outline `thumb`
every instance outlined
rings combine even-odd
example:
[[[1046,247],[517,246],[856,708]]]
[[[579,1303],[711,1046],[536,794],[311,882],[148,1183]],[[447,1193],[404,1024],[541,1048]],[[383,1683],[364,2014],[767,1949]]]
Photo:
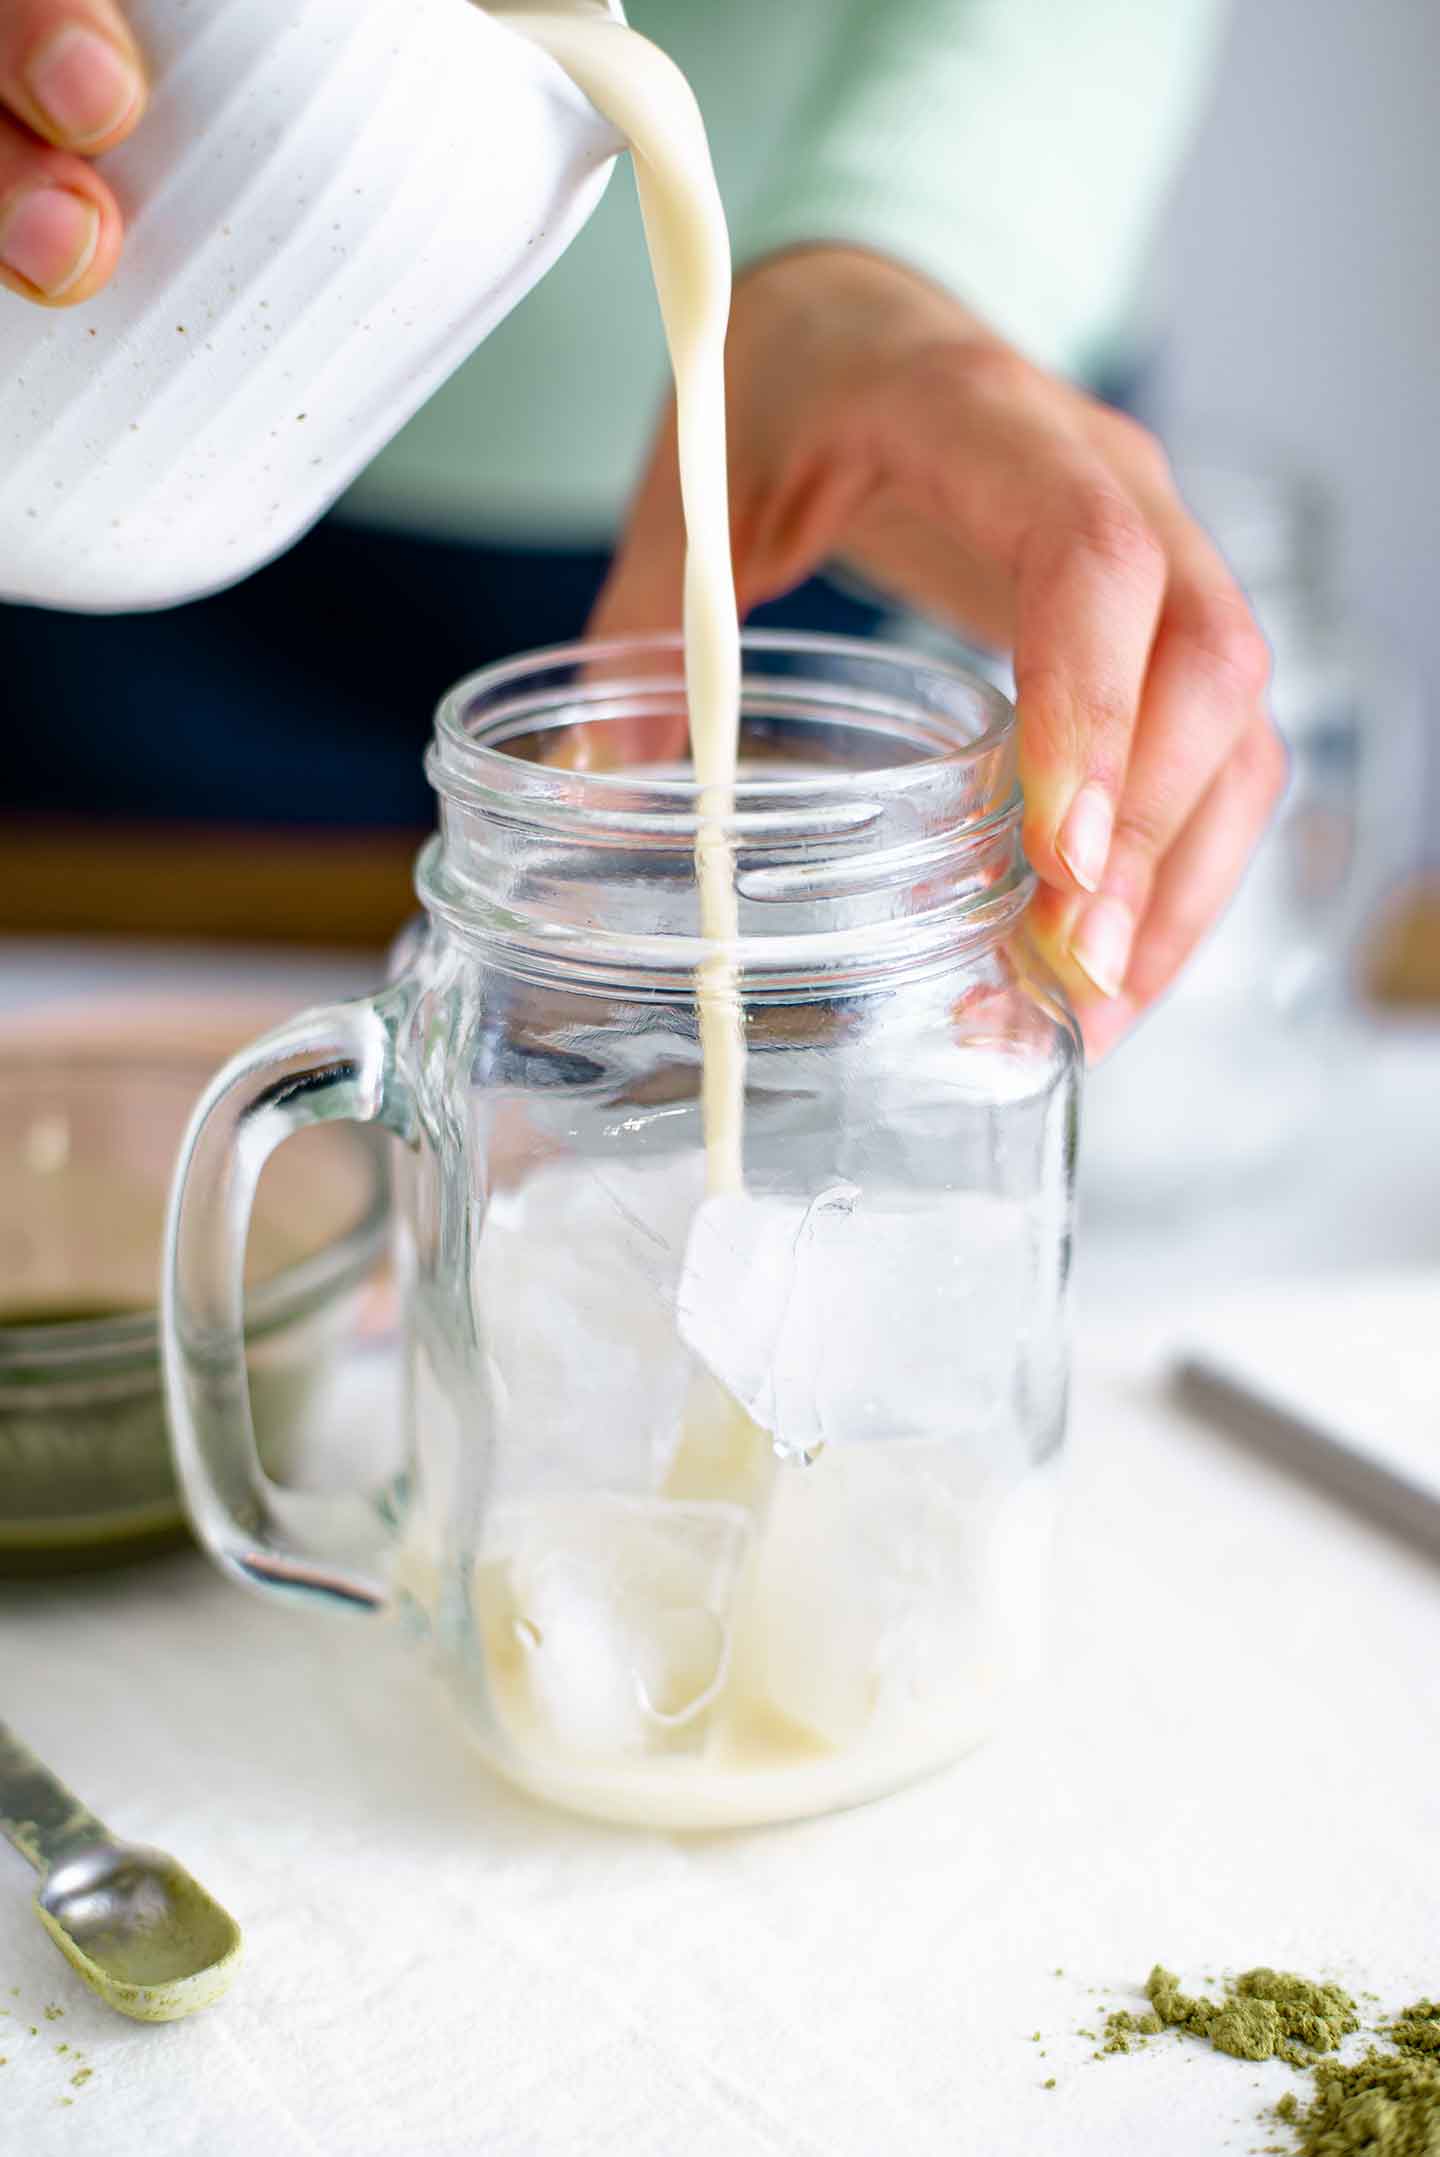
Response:
[[[685,532],[680,491],[675,413],[672,403],[662,421],[643,477],[629,510],[614,560],[590,619],[587,635],[599,638],[679,629],[682,623],[685,550]]]
[[[611,568],[590,618],[586,637],[603,639],[679,631],[683,626],[686,537],[679,477],[677,428],[673,401],[659,428],[643,478],[630,507]],[[664,698],[643,713],[605,721],[603,742],[593,741],[581,749],[579,760],[592,769],[674,762],[685,758],[688,735],[687,704],[677,680],[675,701]],[[672,648],[651,654],[627,652],[619,670],[627,681],[649,672],[675,677],[679,671]],[[605,674],[617,661],[598,655],[588,671]]]

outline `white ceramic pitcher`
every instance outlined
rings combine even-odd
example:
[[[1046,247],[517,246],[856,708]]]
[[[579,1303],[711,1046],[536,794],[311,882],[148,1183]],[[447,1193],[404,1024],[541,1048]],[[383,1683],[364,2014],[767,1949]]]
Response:
[[[602,194],[620,140],[546,54],[466,0],[130,0],[128,13],[152,69],[152,103],[134,138],[102,161],[128,219],[127,250],[109,289],[68,311],[43,311],[0,293],[0,598],[86,611],[132,610],[178,603],[233,583],[291,544],[562,253]]]

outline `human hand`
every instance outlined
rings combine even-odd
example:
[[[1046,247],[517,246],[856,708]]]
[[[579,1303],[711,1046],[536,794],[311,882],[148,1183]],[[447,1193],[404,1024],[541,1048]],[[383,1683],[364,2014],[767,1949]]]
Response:
[[[119,8],[109,0],[0,0],[0,285],[41,306],[69,306],[93,296],[111,275],[121,248],[122,220],[113,193],[86,160],[118,145],[132,130],[146,102],[143,64]]]
[[[742,614],[839,555],[878,585],[1015,659],[1025,847],[1041,883],[1029,920],[1035,940],[1069,988],[1093,1060],[1165,989],[1229,900],[1284,785],[1285,753],[1264,709],[1269,655],[1241,592],[1174,490],[1160,446],[1140,426],[1028,363],[942,290],[879,256],[828,246],[777,256],[737,280],[727,354],[730,487],[737,586]],[[683,548],[672,410],[664,421],[592,628],[599,636],[672,626],[679,619]]]

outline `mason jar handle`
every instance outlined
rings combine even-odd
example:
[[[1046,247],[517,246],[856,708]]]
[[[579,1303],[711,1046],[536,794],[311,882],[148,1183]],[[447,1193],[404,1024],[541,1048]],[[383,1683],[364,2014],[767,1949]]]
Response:
[[[344,1119],[377,1124],[408,1141],[414,1120],[394,1070],[395,991],[310,1011],[270,1032],[235,1057],[213,1080],[191,1118],[172,1185],[167,1226],[162,1301],[165,1382],[175,1461],[195,1530],[223,1569],[253,1588],[375,1612],[388,1602],[382,1559],[390,1538],[376,1502],[357,1493],[334,1496],[283,1489],[264,1475],[251,1414],[244,1342],[244,1259],[253,1198],[264,1164],[282,1141],[310,1125]]]

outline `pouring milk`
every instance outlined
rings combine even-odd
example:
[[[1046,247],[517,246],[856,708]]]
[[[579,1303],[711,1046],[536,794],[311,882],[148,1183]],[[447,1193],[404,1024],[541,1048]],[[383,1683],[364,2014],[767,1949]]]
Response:
[[[807,1466],[781,1466],[772,1440],[714,1375],[694,1379],[677,1450],[656,1501],[582,1497],[500,1508],[474,1581],[491,1701],[505,1743],[505,1771],[540,1794],[608,1816],[695,1827],[815,1811],[877,1794],[945,1761],[984,1733],[1011,1642],[981,1617],[999,1566],[1024,1600],[1044,1538],[1049,1493],[1013,1491],[962,1504],[947,1475],[944,1440],[834,1447]],[[701,791],[696,866],[702,932],[710,949],[697,977],[707,1200],[741,1194],[745,1045],[735,958],[739,919],[728,830],[738,770],[740,644],[729,540],[723,363],[730,288],[728,236],[699,109],[670,59],[634,32],[593,9],[548,5],[499,10],[500,19],[546,48],[630,145],[675,382],[687,547],[684,600],[685,665],[693,766]],[[903,1607],[873,1584],[876,1542],[904,1551]]]
[[[675,377],[681,486],[687,537],[684,597],[685,662],[693,767],[701,789],[697,874],[703,935],[717,947],[730,947],[738,932],[733,866],[724,826],[733,806],[739,721],[740,645],[729,531],[724,384],[724,348],[730,296],[730,242],[702,119],[689,85],[671,60],[649,41],[597,10],[549,7],[498,10],[499,18],[543,46],[631,146],[654,279]],[[704,964],[697,987],[702,1055],[707,1188],[714,1195],[740,1189],[744,1082],[743,1023],[733,968],[720,948]]]
[[[730,952],[739,933],[734,870],[726,823],[733,809],[739,732],[740,646],[728,513],[724,354],[731,284],[729,236],[702,118],[689,84],[667,54],[598,8],[548,5],[504,9],[498,17],[543,46],[631,147],[652,269],[675,380],[681,491],[687,538],[684,586],[685,667],[693,768],[700,787],[696,869],[702,934],[712,948],[697,977],[707,1194],[722,1197],[742,1189],[745,1046],[738,982]],[[686,1432],[665,1487],[675,1498],[763,1498],[774,1465],[766,1437],[717,1383],[701,1379],[694,1388]]]
[[[439,1079],[454,1123],[399,1211],[413,1232],[438,1190],[438,1217],[466,1224],[412,1279],[406,1423],[415,1454],[392,1576],[369,1558],[376,1509],[294,1491],[281,1511],[256,1459],[246,1405],[238,1254],[245,1185],[228,1164],[245,1105],[277,1100],[265,1144],[310,1116],[279,1112],[273,1056],[347,1090],[333,1112],[385,1119],[369,1058],[404,1086],[412,1042],[393,1036],[376,1000],[307,1015],[233,1064],[206,1100],[177,1170],[167,1262],[166,1359],[178,1462],[204,1536],[223,1564],[265,1589],[303,1588],[424,1615],[482,1749],[514,1781],[584,1812],[679,1827],[780,1819],[879,1794],[951,1759],[991,1726],[1040,1605],[1050,1493],[1029,1429],[1058,1393],[1049,1334],[1026,1359],[1009,1354],[1032,1280],[1057,1301],[1062,1168],[1036,1174],[1036,1203],[953,1176],[839,1181],[815,1150],[765,1188],[758,1120],[744,1189],[745,1056],[733,839],[741,665],[728,533],[723,376],[730,265],[724,220],[695,99],[671,62],[590,0],[508,0],[496,16],[458,0],[379,0],[132,0],[156,72],[152,110],[131,147],[127,268],[81,321],[12,324],[13,396],[1,378],[0,542],[16,596],[94,608],[169,603],[244,574],[291,539],[544,269],[593,205],[622,136],[630,143],[676,382],[687,549],[684,614],[702,956],[696,979],[704,1174],[691,1144],[551,1145],[520,1103],[520,1172],[488,1181],[482,1233],[472,1236],[469,1091],[482,1121],[503,1088]],[[1069,1093],[1036,1095],[1046,1146],[1064,1142]],[[917,1142],[944,1126],[951,1090],[948,1024],[937,1035],[944,1093]],[[260,174],[242,149],[262,110],[277,150]],[[1016,1408],[1016,1369],[1039,1374],[1041,1409]],[[303,1549],[312,1500],[323,1507],[321,1567]],[[1046,1075],[1068,1068],[1070,1037],[1055,1022]],[[692,1117],[688,1076],[653,1112]],[[327,1555],[355,1540],[368,1555],[354,1572]],[[270,209],[308,196],[323,181],[307,220]],[[316,279],[312,242],[322,229],[332,272]],[[463,960],[460,1007],[484,971]]]

